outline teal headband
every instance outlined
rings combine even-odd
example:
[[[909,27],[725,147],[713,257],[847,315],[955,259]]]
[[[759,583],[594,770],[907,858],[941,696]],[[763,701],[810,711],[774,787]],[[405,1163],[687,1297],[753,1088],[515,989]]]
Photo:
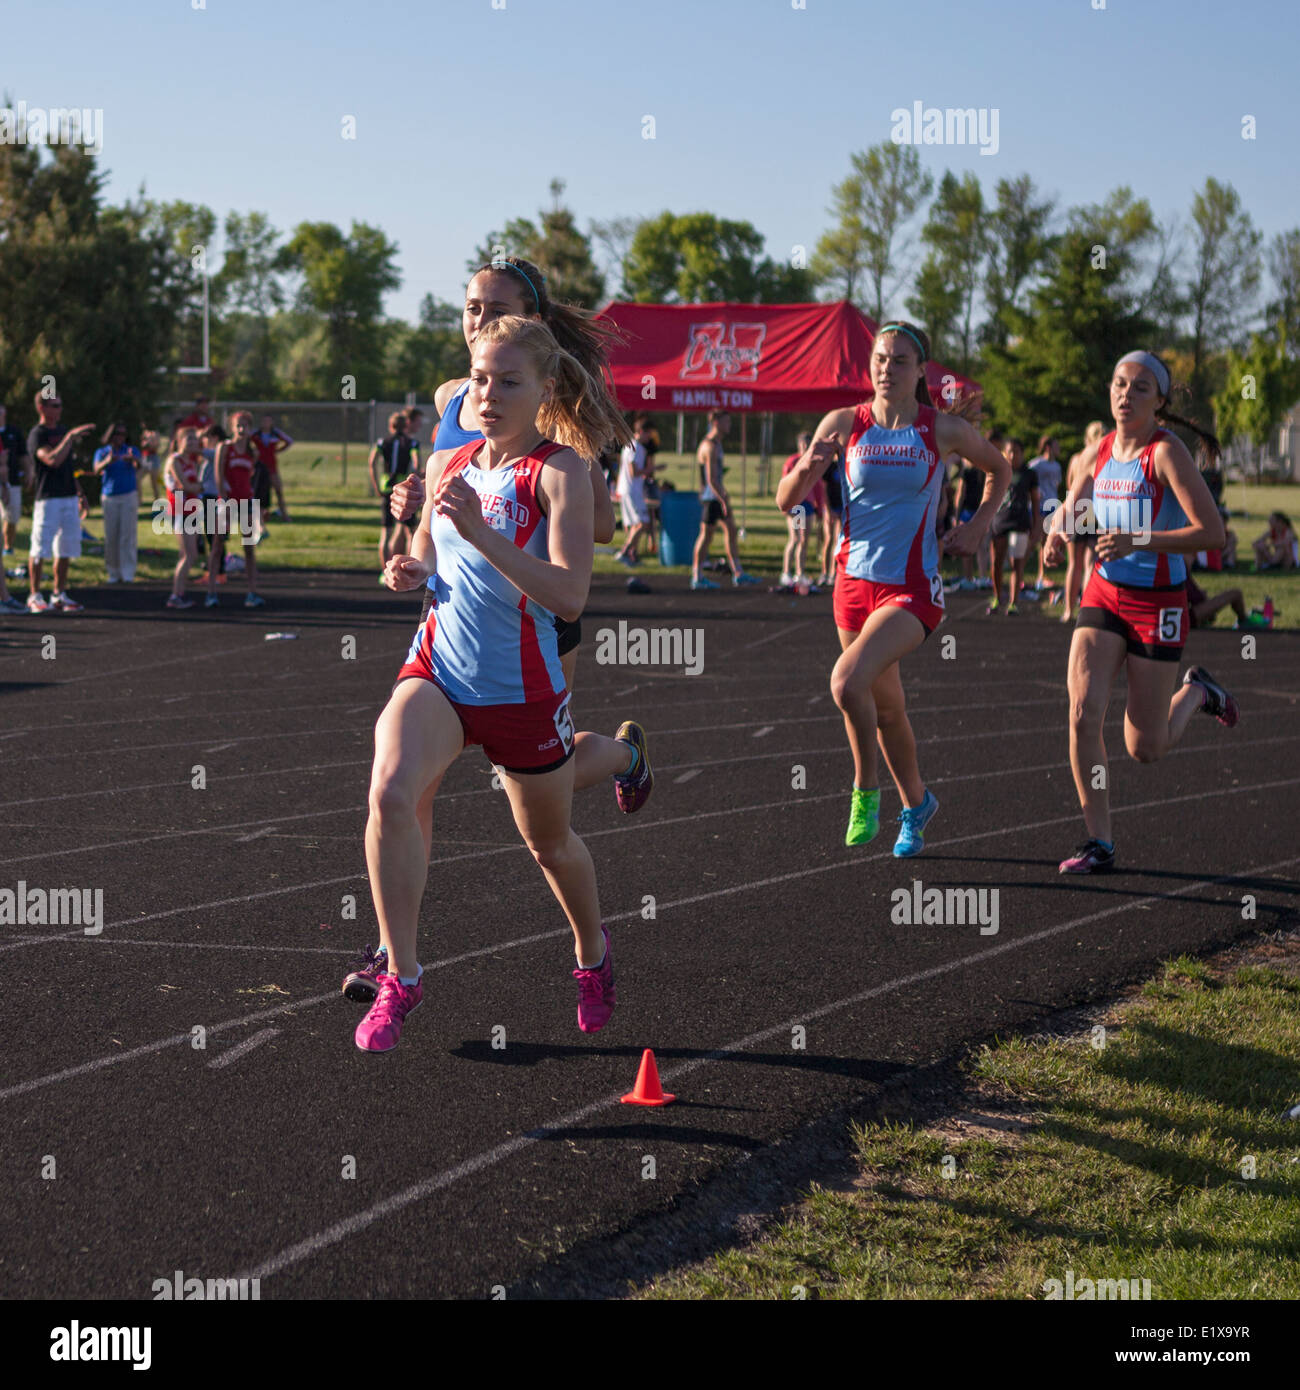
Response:
[[[511,270],[520,275],[528,285],[534,296],[535,305],[538,312],[540,312],[540,295],[527,274],[515,263],[504,258],[494,258],[489,265],[492,270]]]
[[[920,354],[920,359],[923,364],[927,359],[926,351],[921,342],[911,330],[899,323],[889,323],[879,329],[879,335],[888,332],[901,332],[906,334],[916,345]]]

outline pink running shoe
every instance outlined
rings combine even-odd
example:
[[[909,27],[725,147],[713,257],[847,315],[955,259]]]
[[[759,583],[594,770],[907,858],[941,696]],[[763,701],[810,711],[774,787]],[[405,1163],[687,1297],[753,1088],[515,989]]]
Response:
[[[354,1002],[371,1004],[379,991],[379,977],[388,971],[388,959],[386,949],[381,945],[375,949],[367,944],[358,963],[359,967],[346,976],[342,986],[343,995]]]
[[[605,944],[605,956],[602,965],[596,969],[575,968],[572,974],[579,984],[578,1025],[582,1032],[597,1032],[608,1022],[616,1001],[616,995],[612,969],[612,952],[608,928],[601,926]]]
[[[422,1003],[422,985],[405,986],[394,974],[380,974],[379,989],[375,1002],[356,1030],[355,1039],[358,1048],[373,1052],[388,1052],[397,1045],[406,1015]]]
[[[649,759],[644,730],[636,721],[625,721],[619,728],[615,736],[616,740],[629,744],[636,750],[638,757],[635,773],[616,776],[615,781],[616,801],[621,811],[627,814],[635,813],[645,802],[653,789],[654,781]]]

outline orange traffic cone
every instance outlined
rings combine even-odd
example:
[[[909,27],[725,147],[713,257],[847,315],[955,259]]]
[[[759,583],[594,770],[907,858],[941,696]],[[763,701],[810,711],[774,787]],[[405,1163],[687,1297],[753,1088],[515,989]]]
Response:
[[[663,1093],[653,1052],[648,1048],[644,1050],[636,1082],[632,1092],[621,1097],[623,1103],[652,1106],[671,1104],[676,1098],[675,1094]]]

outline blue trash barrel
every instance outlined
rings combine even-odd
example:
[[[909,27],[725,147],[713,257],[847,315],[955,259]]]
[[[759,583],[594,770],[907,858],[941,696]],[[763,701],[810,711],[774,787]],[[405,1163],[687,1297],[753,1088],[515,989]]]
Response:
[[[659,514],[660,535],[659,542],[660,563],[665,567],[686,566],[692,563],[694,547],[699,532],[702,510],[698,491],[668,491],[661,492]]]

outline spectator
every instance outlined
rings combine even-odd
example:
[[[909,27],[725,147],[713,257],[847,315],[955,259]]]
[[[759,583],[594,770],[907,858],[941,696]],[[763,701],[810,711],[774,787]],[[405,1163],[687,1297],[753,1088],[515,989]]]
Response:
[[[179,556],[173,575],[172,591],[166,603],[168,609],[187,609],[193,606],[193,601],[185,597],[185,587],[191,569],[197,560],[197,550],[200,532],[192,518],[195,511],[202,511],[206,505],[201,495],[201,473],[204,461],[198,433],[193,428],[180,431],[179,451],[169,457],[166,467],[167,499],[167,514],[177,536]],[[179,510],[181,518],[179,525],[175,522]]]
[[[201,395],[196,398],[194,410],[188,415],[176,422],[176,430],[187,428],[193,428],[201,433],[216,422],[209,413],[209,398],[205,395]]]
[[[48,398],[38,392],[35,400],[40,422],[28,433],[28,451],[35,463],[35,497],[29,563],[30,592],[27,605],[31,612],[44,612],[51,608],[66,612],[83,612],[83,607],[66,592],[70,560],[81,557],[81,521],[89,510],[74,473],[73,446],[79,438],[94,431],[94,423],[87,423],[70,430],[61,424],[63,402],[56,397]],[[54,582],[51,600],[47,601],[41,591],[43,560],[54,558]]]
[[[1040,512],[1037,477],[1025,463],[1022,446],[1014,438],[1002,441],[1002,453],[1012,467],[1012,477],[1001,506],[993,521],[993,597],[988,609],[989,614],[996,614],[1000,605],[1004,561],[1010,556],[1009,600],[1005,611],[1008,616],[1018,615],[1017,599],[1022,585],[1030,538]]]
[[[395,486],[411,472],[412,449],[407,430],[409,421],[405,412],[398,411],[389,416],[388,434],[374,443],[368,462],[369,476],[381,500],[382,527],[379,549],[382,568],[394,556],[409,553],[415,517],[398,519],[391,512],[391,494]],[[384,586],[382,574],[379,583]]]
[[[649,550],[652,555],[658,552],[657,523],[661,493],[660,485],[655,477],[657,453],[661,447],[659,434],[648,416],[642,441],[646,456],[643,492],[649,519],[647,526]]]
[[[1286,570],[1296,569],[1300,564],[1300,544],[1288,516],[1280,511],[1270,513],[1267,531],[1253,542],[1257,571],[1275,568]]]
[[[4,565],[0,562],[0,611],[24,613],[28,610],[20,601],[8,594]],[[0,490],[7,491],[7,475],[9,451],[2,436],[0,438]]]
[[[270,491],[274,490],[276,505],[275,516],[286,523],[290,521],[284,496],[283,484],[278,465],[278,455],[294,444],[293,439],[276,425],[273,415],[266,413],[261,416],[261,429],[252,436],[254,448],[266,477],[256,477],[254,491],[265,510],[270,511]]]
[[[1237,618],[1235,628],[1251,627],[1271,628],[1271,620],[1260,614],[1247,613],[1244,604],[1244,596],[1240,588],[1233,588],[1209,597],[1189,574],[1186,583],[1186,591],[1189,608],[1190,623],[1193,628],[1204,628],[1213,626],[1215,616],[1222,608],[1231,606]]]
[[[819,588],[829,587],[835,583],[835,556],[842,529],[843,507],[842,471],[844,458],[838,457],[826,470],[821,480],[824,484],[826,501],[825,520],[825,534],[822,550],[820,571],[817,583]]]
[[[618,488],[623,525],[627,533],[624,545],[616,555],[617,561],[632,566],[639,562],[638,549],[641,538],[648,531],[649,515],[644,496],[644,482],[646,458],[644,443],[647,417],[640,415],[633,421],[633,440],[622,449]]]
[[[424,427],[424,411],[418,407],[411,407],[406,411],[407,417],[407,434],[411,444],[412,458],[410,471],[423,477],[423,468],[420,457],[421,441],[421,433]]]
[[[100,449],[94,454],[92,467],[102,480],[101,500],[104,525],[105,558],[108,583],[134,582],[137,566],[139,490],[136,473],[142,464],[138,450],[128,442],[126,424],[116,421],[105,431]]]
[[[1027,465],[1037,476],[1039,496],[1039,513],[1030,543],[1038,545],[1038,562],[1035,593],[1054,587],[1048,583],[1044,567],[1042,545],[1051,516],[1060,500],[1060,488],[1063,470],[1059,460],[1059,448],[1056,438],[1045,434],[1039,441],[1039,454]]]
[[[31,489],[33,482],[33,467],[25,438],[18,428],[7,423],[7,408],[0,404],[0,449],[7,454],[7,467],[0,463],[0,515],[3,519],[3,550],[6,555],[12,553],[16,543],[16,532],[21,518],[23,489]]]
[[[141,433],[141,461],[143,470],[147,471],[151,485],[152,501],[157,501],[161,495],[162,463],[159,453],[161,442],[157,431],[146,428]]]
[[[792,506],[786,518],[788,532],[780,580],[781,588],[812,586],[806,571],[805,564],[810,532],[814,518],[818,519],[825,530],[829,530],[828,509],[824,479],[818,478],[803,501]],[[812,444],[812,432],[804,431],[799,434],[797,451],[787,458],[783,466],[782,477],[788,475],[799,463]]]
[[[217,509],[215,504],[221,497],[217,486],[215,462],[217,449],[228,437],[223,428],[214,422],[201,434],[200,494],[203,509],[204,529],[196,536],[196,551],[199,556],[206,555],[212,536],[207,526],[208,519],[216,516]],[[178,430],[177,449],[179,453],[183,432]],[[217,582],[222,582],[225,576],[220,574]]]
[[[708,557],[710,543],[719,521],[724,526],[724,548],[735,586],[759,582],[744,572],[738,557],[738,538],[731,502],[723,482],[723,455],[722,442],[731,426],[728,412],[715,410],[709,413],[709,429],[697,452],[697,463],[700,481],[700,500],[703,510],[700,532],[694,549],[691,589],[696,590],[715,590],[719,586],[702,576],[702,568]]]
[[[205,608],[217,608],[216,584],[224,562],[225,538],[230,532],[232,521],[236,521],[243,546],[244,573],[248,587],[244,603],[245,609],[265,606],[265,601],[256,591],[258,566],[256,546],[260,538],[256,510],[249,516],[254,500],[252,486],[254,463],[251,439],[253,418],[249,412],[240,410],[230,416],[230,438],[218,445],[214,465],[216,487],[223,504],[211,537],[211,551]]]

